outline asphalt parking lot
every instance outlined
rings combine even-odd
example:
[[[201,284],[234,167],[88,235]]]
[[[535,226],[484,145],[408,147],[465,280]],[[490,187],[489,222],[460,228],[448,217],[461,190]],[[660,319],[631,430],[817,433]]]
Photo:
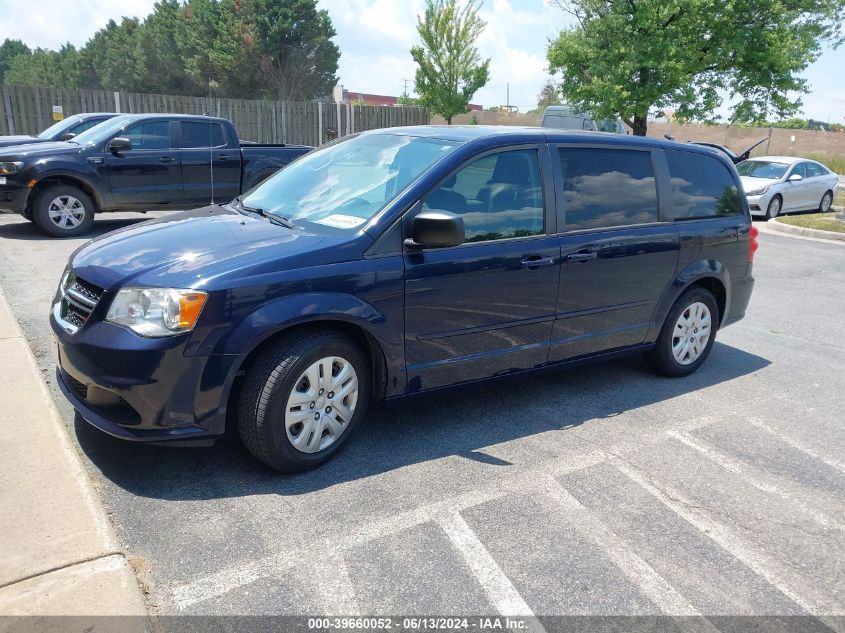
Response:
[[[763,233],[755,267],[756,286],[747,319],[720,332],[712,356],[699,372],[682,380],[653,376],[638,357],[486,387],[476,387],[403,406],[374,410],[342,453],[318,471],[285,477],[260,466],[231,438],[204,450],[132,445],[114,440],[81,423],[54,387],[47,312],[67,256],[84,240],[49,240],[18,216],[0,216],[0,283],[22,325],[127,551],[134,559],[154,614],[313,614],[712,615],[845,615],[845,344],[842,337],[845,308],[845,246]],[[96,222],[97,233],[125,226],[144,217],[127,213]]]

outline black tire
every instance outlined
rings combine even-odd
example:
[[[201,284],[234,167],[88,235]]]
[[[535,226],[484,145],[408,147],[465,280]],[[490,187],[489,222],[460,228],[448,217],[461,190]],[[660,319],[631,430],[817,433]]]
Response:
[[[274,342],[259,354],[248,370],[240,391],[238,405],[238,427],[243,444],[258,459],[271,467],[283,472],[293,473],[315,468],[330,458],[349,438],[366,411],[371,391],[370,370],[367,357],[355,342],[341,333],[326,329],[296,330]],[[298,379],[309,366],[327,356],[339,356],[351,364],[358,378],[358,396],[354,411],[343,432],[327,448],[311,453],[300,451],[291,443],[285,428],[285,407]]]
[[[820,202],[818,209],[819,213],[825,213],[830,212],[831,205],[833,200],[833,195],[832,191],[827,191],[823,196]]]
[[[95,206],[93,200],[83,190],[71,185],[58,184],[49,186],[37,193],[32,207],[33,221],[43,231],[54,237],[75,237],[87,233],[92,227],[94,220]],[[75,226],[67,226],[63,227],[51,220],[50,215],[50,207],[54,200],[64,198],[68,199],[73,198],[80,203],[82,212],[81,222]]]
[[[662,327],[654,348],[644,353],[644,357],[654,371],[662,375],[670,377],[679,377],[689,375],[698,369],[708,357],[715,341],[720,316],[717,302],[712,294],[704,288],[695,286],[682,293],[668,314]],[[693,362],[685,365],[678,362],[673,355],[673,340],[675,327],[681,314],[686,311],[688,307],[697,302],[705,304],[709,310],[711,317],[711,327],[710,336],[700,356]]]
[[[779,194],[772,197],[767,207],[765,218],[768,220],[778,216],[781,212],[782,214],[783,200]],[[778,211],[773,213],[773,204],[775,200],[779,201]]]

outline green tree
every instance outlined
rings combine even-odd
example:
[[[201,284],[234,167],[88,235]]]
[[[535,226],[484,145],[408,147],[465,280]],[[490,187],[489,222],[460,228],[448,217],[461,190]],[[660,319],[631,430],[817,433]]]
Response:
[[[5,82],[11,84],[18,84],[40,86],[52,86],[74,88],[79,86],[80,72],[80,60],[79,53],[75,47],[69,43],[62,46],[59,51],[55,51],[38,48],[28,54],[17,55],[12,61],[8,70],[5,74]]]
[[[142,26],[138,19],[124,17],[119,24],[112,19],[85,44],[80,55],[80,82],[83,88],[91,89],[120,90],[138,92],[148,91],[139,73],[142,67],[138,60],[138,40]]]
[[[340,53],[339,49],[332,39],[336,34],[327,10],[318,10],[316,0],[251,0],[251,11],[263,75],[270,89],[282,100],[303,100],[330,94],[337,81],[336,75]]]
[[[178,0],[160,0],[155,3],[153,12],[146,18],[135,39],[135,50],[133,54],[136,61],[135,73],[140,87],[149,92],[188,95],[202,94],[202,88],[191,78],[186,70],[186,60],[187,22],[185,18],[186,7]]]
[[[0,83],[4,83],[6,73],[9,69],[14,58],[20,55],[31,56],[31,50],[20,40],[14,40],[6,38],[0,46]]]
[[[489,59],[482,61],[475,44],[486,24],[479,16],[475,0],[469,0],[461,6],[457,0],[426,0],[426,8],[423,17],[418,16],[417,30],[422,41],[410,51],[417,66],[415,77],[415,92],[420,95],[420,102],[445,118],[449,125],[455,115],[469,112],[468,105],[474,94],[489,81]]]
[[[648,116],[654,109],[672,108],[677,119],[713,120],[713,114],[726,96],[733,101],[731,122],[742,123],[764,120],[769,113],[783,119],[799,110],[802,101],[790,97],[790,93],[807,91],[807,82],[798,75],[818,56],[823,42],[842,43],[845,0],[555,0],[561,8],[575,18],[575,26],[564,29],[550,44],[547,53],[551,71],[563,73],[562,94],[567,102],[598,117],[611,118],[618,113],[636,135],[646,135]]]
[[[537,105],[537,109],[541,111],[549,106],[560,104],[561,98],[558,85],[551,79],[548,79],[543,86],[537,96],[538,101]]]

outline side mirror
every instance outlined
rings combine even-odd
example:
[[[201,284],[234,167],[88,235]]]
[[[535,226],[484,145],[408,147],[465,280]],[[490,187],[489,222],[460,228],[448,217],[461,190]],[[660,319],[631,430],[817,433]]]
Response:
[[[66,132],[61,138],[62,141],[69,141],[74,138],[76,134],[72,132]]]
[[[108,144],[108,148],[112,153],[117,154],[123,152],[128,151],[132,149],[132,144],[130,140],[124,137],[114,137]]]
[[[795,174],[790,175],[787,180],[789,182],[798,182],[802,180],[804,178],[799,174],[795,173]]]
[[[452,247],[464,243],[465,233],[463,218],[456,214],[444,211],[423,211],[413,218],[411,238],[405,240],[404,245],[408,248],[414,249]]]

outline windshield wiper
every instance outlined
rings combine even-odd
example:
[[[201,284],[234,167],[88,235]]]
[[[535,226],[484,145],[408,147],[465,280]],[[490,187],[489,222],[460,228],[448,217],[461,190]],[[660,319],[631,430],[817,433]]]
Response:
[[[233,205],[236,210],[255,214],[268,220],[273,223],[286,228],[291,229],[295,228],[295,224],[287,218],[270,213],[261,208],[255,207],[250,207],[243,204],[240,195],[233,200]]]

